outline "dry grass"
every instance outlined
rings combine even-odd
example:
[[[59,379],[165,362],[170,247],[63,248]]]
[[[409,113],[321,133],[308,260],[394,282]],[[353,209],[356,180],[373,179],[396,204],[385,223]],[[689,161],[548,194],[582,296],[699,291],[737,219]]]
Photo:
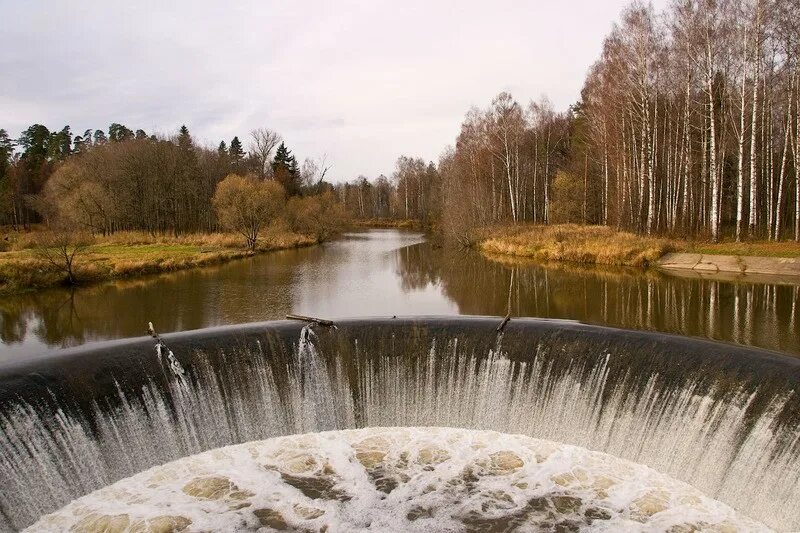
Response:
[[[391,219],[377,218],[375,219],[366,219],[356,220],[352,223],[357,227],[368,228],[386,228],[409,229],[419,229],[423,227],[420,221],[415,219]]]
[[[765,242],[761,241],[754,241],[752,242],[743,242],[701,243],[691,243],[686,245],[686,251],[698,253],[720,255],[758,256],[763,257],[800,257],[800,242],[792,241]]]
[[[254,255],[244,248],[244,239],[234,234],[217,233],[211,234],[195,234],[177,237],[169,236],[154,236],[141,232],[121,232],[108,236],[98,237],[76,261],[76,274],[81,283],[137,276],[209,265]],[[0,234],[0,241],[5,242],[7,251],[0,251],[0,292],[15,292],[57,285],[64,283],[64,274],[38,257],[34,249],[42,235],[41,230],[15,234],[6,241]],[[307,236],[289,232],[280,228],[269,228],[259,240],[257,252],[300,247],[316,244],[316,240]]]
[[[487,254],[499,254],[530,258],[540,261],[557,261],[590,264],[637,266],[645,266],[656,261],[663,255],[678,248],[674,242],[664,239],[644,237],[602,226],[582,226],[571,224],[549,226],[537,225],[524,225],[509,227],[487,228],[480,233],[480,249]]]

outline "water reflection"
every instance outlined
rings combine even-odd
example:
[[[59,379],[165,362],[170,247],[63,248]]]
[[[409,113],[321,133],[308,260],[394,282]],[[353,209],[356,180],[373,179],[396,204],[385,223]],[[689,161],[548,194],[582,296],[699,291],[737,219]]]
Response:
[[[559,265],[541,265],[505,260],[489,260],[475,253],[439,248],[424,241],[420,234],[379,229],[314,248],[283,251],[213,267],[97,285],[72,291],[51,290],[0,299],[0,362],[95,340],[143,335],[146,323],[151,320],[164,332],[226,324],[280,318],[290,312],[328,317],[425,314],[454,314],[505,315],[510,306],[511,315],[564,318],[628,328],[657,330],[755,345],[800,355],[800,328],[798,324],[799,286],[690,279],[631,269],[606,269]]]
[[[429,284],[440,284],[444,295],[456,302],[461,314],[479,314],[523,316],[573,319],[585,322],[634,329],[646,329],[753,345],[800,355],[800,329],[798,313],[800,286],[783,283],[755,283],[682,277],[651,270],[644,272],[638,269],[587,267],[559,264],[544,265],[506,258],[487,259],[472,253],[460,253],[455,259],[453,253],[423,244],[401,250],[399,272],[406,287],[415,288]]]

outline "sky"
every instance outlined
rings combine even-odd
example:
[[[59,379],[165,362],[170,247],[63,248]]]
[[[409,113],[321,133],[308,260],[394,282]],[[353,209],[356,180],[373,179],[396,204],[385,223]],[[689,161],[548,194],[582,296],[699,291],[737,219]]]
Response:
[[[198,142],[215,146],[237,134],[247,146],[250,131],[261,126],[278,131],[299,159],[326,157],[331,182],[392,173],[398,155],[407,155],[436,161],[447,145],[453,144],[465,114],[473,106],[486,107],[499,92],[508,91],[523,104],[547,95],[559,111],[577,100],[588,68],[599,56],[603,40],[629,0],[429,1],[205,1],[139,0],[135,2],[0,0],[0,126],[16,137],[25,127],[38,122],[54,130],[69,124],[75,134],[115,122],[151,133],[173,134],[184,123]]]

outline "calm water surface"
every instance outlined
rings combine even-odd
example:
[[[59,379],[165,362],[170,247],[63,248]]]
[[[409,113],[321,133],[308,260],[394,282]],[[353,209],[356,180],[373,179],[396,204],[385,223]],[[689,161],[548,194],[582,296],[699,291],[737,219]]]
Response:
[[[58,289],[0,299],[0,363],[92,341],[143,335],[149,320],[162,332],[185,330],[225,324],[283,318],[288,312],[329,318],[380,315],[445,314],[505,315],[510,307],[512,315],[571,319],[626,328],[655,330],[765,347],[800,356],[799,285],[687,279],[650,271],[537,264],[487,259],[474,252],[438,248],[427,242],[422,234],[390,230],[376,230],[354,234],[319,247],[276,252],[213,267],[96,285],[71,291]]]

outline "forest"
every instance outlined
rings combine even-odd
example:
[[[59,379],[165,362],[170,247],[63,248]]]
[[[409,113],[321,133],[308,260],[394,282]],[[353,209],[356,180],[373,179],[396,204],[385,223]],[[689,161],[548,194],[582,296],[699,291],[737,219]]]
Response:
[[[77,228],[104,235],[122,230],[132,230],[179,235],[187,233],[217,231],[220,226],[212,201],[218,185],[229,175],[247,175],[263,181],[267,178],[278,183],[287,197],[320,195],[332,188],[322,180],[326,172],[325,162],[306,159],[301,166],[276,132],[265,129],[252,130],[247,152],[238,137],[213,149],[197,145],[184,125],[174,137],[160,137],[112,123],[107,134],[102,130],[88,130],[82,135],[73,136],[68,126],[53,132],[41,124],[32,125],[14,142],[5,131],[0,129],[0,223],[24,228],[35,222],[67,221]]]
[[[486,107],[469,109],[453,145],[446,147],[436,163],[416,157],[400,156],[391,176],[360,177],[334,186],[324,181],[328,168],[324,160],[298,162],[273,130],[253,130],[246,149],[238,136],[214,149],[196,145],[185,126],[173,138],[155,136],[117,124],[73,136],[69,127],[53,131],[37,124],[25,130],[17,141],[0,129],[0,223],[22,226],[45,219],[58,207],[96,233],[126,229],[180,233],[217,230],[219,222],[211,204],[217,185],[230,173],[278,181],[289,197],[306,197],[327,191],[357,219],[413,219],[464,242],[476,228],[502,224],[571,222],[604,225],[644,235],[684,236],[712,240],[800,240],[800,0],[677,0],[662,12],[639,0],[629,5],[604,41],[601,55],[587,73],[579,102],[560,112],[544,96],[525,106],[503,91]]]
[[[796,0],[678,0],[662,13],[642,2],[630,3],[603,43],[602,54],[588,72],[579,101],[565,111],[556,111],[546,97],[524,106],[504,91],[486,109],[469,109],[453,146],[446,148],[435,167],[413,158],[401,157],[391,180],[358,178],[341,188],[341,197],[351,211],[368,217],[391,216],[438,220],[443,231],[460,238],[476,227],[495,224],[574,222],[607,225],[645,235],[691,236],[700,239],[800,239],[800,65],[800,3]]]

